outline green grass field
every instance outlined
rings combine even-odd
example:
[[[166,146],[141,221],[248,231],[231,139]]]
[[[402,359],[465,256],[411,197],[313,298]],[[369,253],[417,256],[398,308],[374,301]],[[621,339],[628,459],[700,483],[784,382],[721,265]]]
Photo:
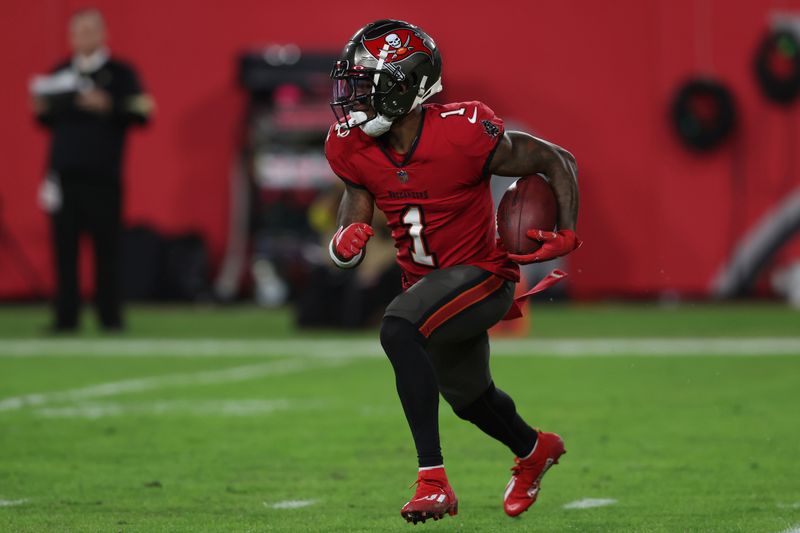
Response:
[[[513,396],[526,420],[564,436],[568,453],[546,477],[537,505],[516,520],[502,514],[502,495],[512,463],[511,453],[441,406],[442,441],[449,476],[461,503],[458,516],[414,526],[401,521],[398,510],[411,494],[417,468],[411,439],[394,388],[391,368],[379,350],[376,332],[296,332],[287,313],[246,308],[133,308],[130,313],[130,333],[108,338],[91,330],[73,338],[40,336],[48,314],[43,307],[0,306],[0,532],[318,531],[639,531],[800,532],[800,313],[776,306],[566,306],[542,304],[534,310],[532,339],[496,341],[492,368],[497,384]],[[569,504],[591,498],[615,501],[599,508],[570,508]]]

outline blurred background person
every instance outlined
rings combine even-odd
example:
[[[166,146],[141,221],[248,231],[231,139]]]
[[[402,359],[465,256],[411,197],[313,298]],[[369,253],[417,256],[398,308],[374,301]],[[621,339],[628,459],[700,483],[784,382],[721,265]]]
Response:
[[[54,301],[53,332],[75,331],[79,323],[80,299],[78,281],[79,236],[86,231],[94,242],[95,298],[100,325],[104,331],[120,331],[124,326],[120,300],[119,251],[122,193],[121,172],[126,134],[129,125],[146,123],[153,107],[151,99],[145,94],[133,67],[112,57],[106,43],[106,30],[102,13],[95,9],[85,9],[74,13],[69,22],[69,36],[73,57],[58,64],[49,75],[36,77],[31,84],[34,111],[38,121],[51,131],[48,171],[39,191],[40,206],[51,214],[53,251],[56,261],[57,286]]]

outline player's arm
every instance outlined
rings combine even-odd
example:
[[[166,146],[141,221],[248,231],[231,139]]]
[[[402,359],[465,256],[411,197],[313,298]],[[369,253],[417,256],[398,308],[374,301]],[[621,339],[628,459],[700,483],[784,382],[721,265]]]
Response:
[[[540,228],[531,228],[528,232],[529,237],[543,242],[543,246],[532,254],[521,256],[511,256],[515,261],[525,263],[549,260],[568,253],[580,246],[581,242],[575,234],[578,213],[579,197],[577,178],[577,164],[575,158],[566,150],[556,145],[525,133],[512,131],[506,132],[500,140],[489,166],[489,173],[504,176],[523,176],[539,173],[546,175],[557,198],[558,210],[557,232],[547,231]]]
[[[374,232],[369,224],[372,220],[374,209],[374,199],[371,193],[365,189],[347,185],[340,204],[337,216],[337,224],[339,228],[330,242],[329,251],[332,260],[339,268],[352,268],[358,265],[363,258],[365,245]]]
[[[576,230],[579,199],[577,180],[577,164],[575,158],[566,150],[556,145],[522,132],[511,131],[505,133],[501,139],[490,164],[490,173],[503,176],[523,176],[540,173],[546,175],[555,193],[559,208],[558,229]]]

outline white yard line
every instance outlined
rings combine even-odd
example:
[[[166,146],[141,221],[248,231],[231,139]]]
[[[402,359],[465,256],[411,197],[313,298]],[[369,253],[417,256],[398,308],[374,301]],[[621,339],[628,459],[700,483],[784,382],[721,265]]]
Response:
[[[779,533],[800,533],[800,525],[796,525],[796,526],[791,527],[788,529],[782,531]]]
[[[320,366],[340,364],[358,357],[385,357],[377,339],[338,339],[255,340],[193,339],[0,339],[0,357],[84,356],[99,357],[151,357],[155,356],[200,357],[293,357],[288,359],[202,372],[171,374],[104,383],[63,391],[36,393],[0,399],[0,412],[61,402],[71,402],[165,388],[253,380],[268,376],[293,373]],[[749,355],[800,355],[800,338],[765,337],[761,338],[652,338],[630,339],[497,339],[492,342],[492,355],[521,357],[540,356],[575,357],[598,356],[664,356],[687,355],[736,356]]]
[[[0,357],[37,357],[43,355],[105,357],[123,356],[130,357],[174,356],[179,357],[218,357],[233,356],[237,357],[290,356],[302,355],[307,356],[347,357],[377,355],[382,352],[376,335],[376,339],[265,340],[242,340],[207,338],[185,339],[12,339],[0,340]]]
[[[80,356],[101,357],[144,357],[161,356],[184,357],[241,357],[296,356],[318,358],[384,357],[376,334],[374,338],[336,339],[237,340],[205,338],[188,339],[0,339],[0,357]],[[599,356],[666,356],[701,355],[724,356],[759,355],[789,355],[800,356],[800,337],[755,337],[743,338],[723,337],[718,338],[622,338],[554,339],[493,339],[492,344],[493,354],[501,356],[549,356],[572,357]]]
[[[184,400],[151,402],[117,403],[108,402],[82,403],[66,406],[54,406],[37,408],[33,413],[48,418],[74,418],[95,419],[112,416],[135,414],[158,415],[166,415],[173,414],[203,416],[261,416],[271,414],[275,412],[308,408],[322,407],[319,403],[307,402],[296,402],[285,399],[264,400],[260,399],[248,400],[206,400],[194,401]]]
[[[274,509],[293,509],[305,507],[315,504],[318,501],[314,500],[287,500],[273,503],[263,502],[263,506]]]
[[[606,355],[633,356],[674,356],[697,355],[728,356],[769,355],[789,355],[800,356],[800,337],[785,338],[777,337],[751,338],[614,338],[539,340],[508,340],[502,339],[492,342],[493,350],[504,355],[523,356],[540,353],[565,357],[574,357]]]
[[[29,501],[26,499],[10,500],[0,499],[0,507],[8,507],[21,505],[26,503]]]
[[[0,412],[14,410],[26,407],[34,407],[61,402],[72,402],[95,398],[160,389],[199,385],[249,381],[271,376],[301,372],[319,367],[334,366],[345,363],[345,360],[331,360],[303,358],[296,358],[208,371],[162,375],[111,382],[97,384],[79,388],[61,391],[38,393],[0,399]]]
[[[575,501],[563,505],[563,509],[584,509],[608,506],[617,503],[617,499],[608,499],[587,498]]]

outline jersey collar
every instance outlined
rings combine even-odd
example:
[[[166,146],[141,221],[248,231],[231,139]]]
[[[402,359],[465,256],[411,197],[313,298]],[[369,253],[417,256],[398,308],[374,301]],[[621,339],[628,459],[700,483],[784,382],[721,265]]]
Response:
[[[411,159],[419,143],[425,122],[426,112],[426,106],[422,106],[420,120],[417,132],[409,150],[403,157],[402,161],[398,162],[396,157],[391,153],[395,151],[389,149],[381,139],[376,139],[376,144],[385,156],[395,167],[400,168],[407,166]]]

